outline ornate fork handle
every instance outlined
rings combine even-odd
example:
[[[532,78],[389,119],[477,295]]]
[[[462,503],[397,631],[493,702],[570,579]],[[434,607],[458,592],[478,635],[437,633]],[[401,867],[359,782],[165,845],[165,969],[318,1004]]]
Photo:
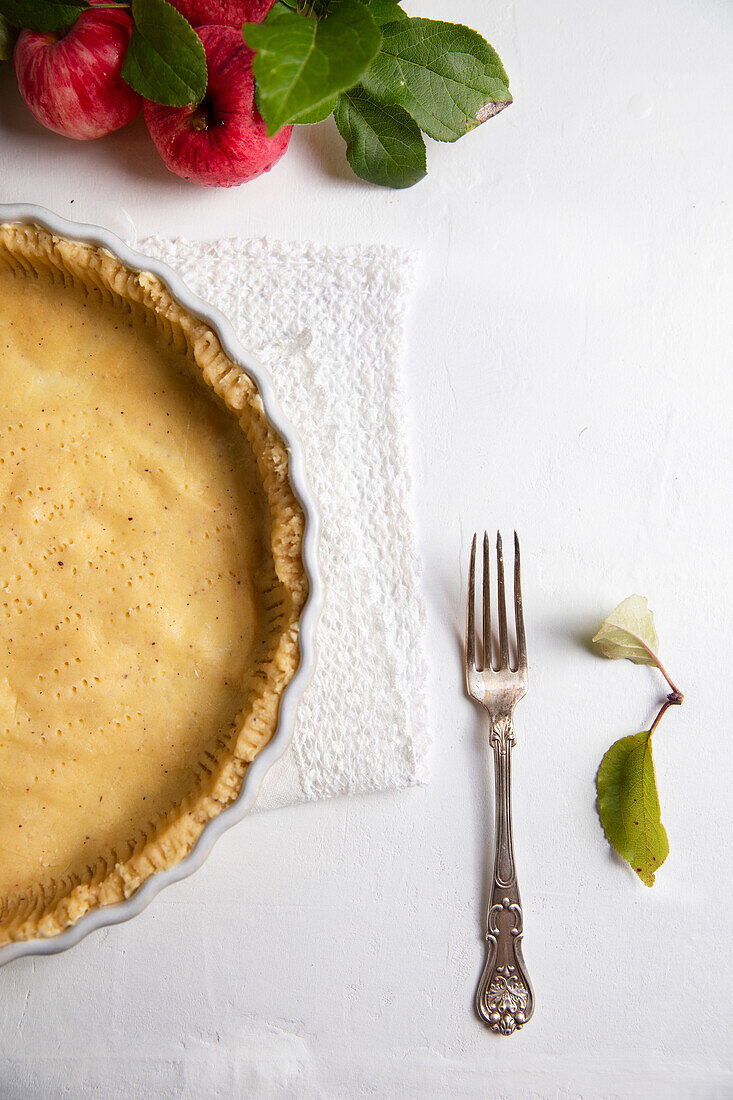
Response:
[[[534,997],[522,955],[523,915],[514,862],[511,809],[511,753],[515,739],[512,715],[491,716],[490,741],[494,754],[495,788],[495,851],[493,880],[487,922],[487,959],[476,996],[476,1008],[479,1016],[492,1030],[507,1036],[519,1029],[531,1018],[534,1008]]]

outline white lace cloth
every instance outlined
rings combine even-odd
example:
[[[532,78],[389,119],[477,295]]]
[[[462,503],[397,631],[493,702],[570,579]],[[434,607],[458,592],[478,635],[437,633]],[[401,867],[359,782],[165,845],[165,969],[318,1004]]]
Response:
[[[245,347],[270,370],[281,406],[304,440],[307,472],[322,515],[321,563],[327,599],[318,630],[318,660],[314,678],[301,700],[292,746],[266,776],[257,805],[261,809],[343,794],[405,787],[427,782],[430,738],[426,721],[423,648],[424,613],[409,505],[409,475],[406,462],[400,365],[407,300],[414,280],[415,255],[384,246],[338,248],[267,240],[223,240],[205,243],[150,238],[139,243],[141,251],[168,262],[197,294],[216,305],[231,321]]]

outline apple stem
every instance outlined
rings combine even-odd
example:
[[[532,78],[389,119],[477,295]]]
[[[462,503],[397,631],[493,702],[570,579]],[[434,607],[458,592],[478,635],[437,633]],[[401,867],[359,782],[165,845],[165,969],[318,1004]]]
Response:
[[[191,118],[191,125],[194,130],[198,132],[205,131],[209,126],[209,115],[206,106],[202,103],[192,115]]]

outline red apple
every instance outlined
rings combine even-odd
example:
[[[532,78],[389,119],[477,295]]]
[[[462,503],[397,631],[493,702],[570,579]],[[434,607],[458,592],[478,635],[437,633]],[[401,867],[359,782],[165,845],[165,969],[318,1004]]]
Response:
[[[225,25],[235,27],[240,30],[245,22],[261,23],[277,0],[170,0],[194,27],[206,25]]]
[[[129,11],[121,9],[92,9],[84,11],[68,29],[62,32],[42,34],[26,30],[21,31],[15,46],[13,59],[21,94],[34,117],[46,127],[68,137],[85,140],[101,137],[128,123],[140,110],[141,97],[128,86],[121,77],[121,69],[132,31],[132,19]]]
[[[196,30],[205,48],[208,70],[208,87],[202,103],[197,106],[172,108],[144,101],[144,116],[153,140],[167,167],[182,178],[204,185],[229,187],[244,183],[269,170],[284,155],[293,127],[285,127],[273,137],[267,137],[266,127],[254,103],[254,81],[251,64],[254,52],[246,46],[239,30],[224,26],[204,26]]]

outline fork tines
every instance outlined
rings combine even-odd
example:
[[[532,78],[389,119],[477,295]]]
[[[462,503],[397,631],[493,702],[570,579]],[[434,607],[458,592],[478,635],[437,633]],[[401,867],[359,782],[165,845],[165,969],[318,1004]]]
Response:
[[[526,643],[523,614],[521,584],[520,550],[518,537],[515,531],[514,586],[514,600],[518,665],[513,670],[510,664],[506,604],[503,551],[501,534],[497,533],[496,553],[497,559],[498,628],[499,632],[499,662],[495,666],[492,661],[491,607],[490,584],[490,553],[488,535],[484,532],[483,543],[483,569],[482,622],[483,632],[481,668],[476,662],[475,629],[475,574],[477,538],[475,534],[472,541],[469,576],[466,653],[467,669],[479,672],[497,672],[501,671],[526,672],[527,666]]]

